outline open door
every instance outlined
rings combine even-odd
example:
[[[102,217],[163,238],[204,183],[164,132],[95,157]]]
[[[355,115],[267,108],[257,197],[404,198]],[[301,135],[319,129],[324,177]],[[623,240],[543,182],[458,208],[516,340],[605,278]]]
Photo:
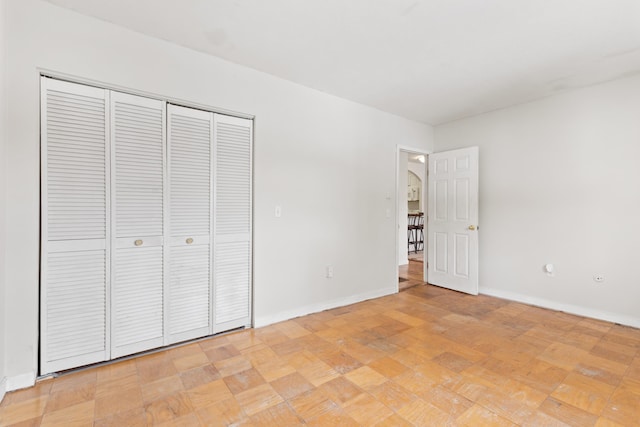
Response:
[[[428,173],[428,216],[427,220],[428,260],[428,283],[475,295],[478,293],[478,146],[462,149],[430,154]]]

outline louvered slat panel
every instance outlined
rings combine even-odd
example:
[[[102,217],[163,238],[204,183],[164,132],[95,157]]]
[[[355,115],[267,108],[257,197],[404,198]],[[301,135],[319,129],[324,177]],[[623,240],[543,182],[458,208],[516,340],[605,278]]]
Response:
[[[111,308],[112,326],[112,357],[118,357],[164,345],[164,248],[162,243],[164,232],[164,149],[165,143],[164,102],[116,92],[111,93],[112,130],[112,147],[114,151],[115,173],[114,187],[115,247]],[[140,246],[135,245],[136,240],[140,242]]]
[[[198,245],[196,246],[184,246],[172,247],[171,252],[170,267],[169,328],[171,335],[183,334],[189,331],[204,329],[208,330],[209,324],[209,291],[210,287],[209,270],[210,258],[209,245]]]
[[[163,266],[162,247],[156,247],[138,247],[118,249],[114,260],[115,264],[115,274],[112,293],[112,341],[114,347],[112,357],[118,357],[145,349],[137,347],[139,343],[155,342],[148,347],[162,345],[163,329]]]
[[[47,143],[46,158],[47,162],[47,193],[48,197],[47,240],[105,239],[106,230],[106,114],[104,97],[100,98],[71,93],[60,89],[67,87],[71,90],[77,85],[65,84],[59,89],[51,88],[49,83],[46,90],[46,122],[42,131],[46,133]],[[78,191],[78,183],[83,183],[82,192]],[[85,214],[90,215],[93,220],[87,222]],[[92,179],[87,181],[89,175]]]
[[[209,243],[211,230],[211,151],[212,113],[173,105],[168,105],[169,186],[170,224],[171,245],[169,293],[168,300],[169,326],[169,339],[172,343],[210,334],[210,307],[211,283],[210,268],[211,260]]]
[[[41,375],[108,359],[107,289],[109,259],[106,240],[109,229],[108,199],[109,191],[108,146],[107,142],[108,114],[104,90],[42,77],[41,82],[41,140],[42,144],[41,207],[42,246],[41,265],[41,344],[40,349]]]
[[[216,152],[214,158],[216,162],[216,224],[217,229],[216,234],[226,234],[245,233],[249,232],[250,222],[251,184],[250,158],[251,142],[251,127],[218,121],[216,131]]]
[[[143,236],[158,236],[163,234],[163,149],[164,145],[162,104],[158,101],[156,106],[147,106],[148,102],[136,102],[141,99],[147,101],[143,98],[114,93],[113,100],[114,129],[113,133],[115,153],[115,193],[116,237]]]
[[[214,213],[214,331],[219,332],[251,324],[251,178],[252,121],[220,115],[215,115],[214,122]]]
[[[234,242],[228,243],[220,242],[216,244],[215,265],[215,274],[216,290],[215,294],[216,308],[215,314],[216,318],[216,324],[223,324],[229,322],[248,319],[250,306],[250,247],[248,242]]]
[[[47,328],[45,332],[49,363],[65,358],[103,351],[105,350],[105,311],[106,303],[105,286],[106,270],[104,250],[91,251],[55,253],[49,254],[47,263],[48,275],[45,296],[47,300]]]
[[[170,105],[169,109],[170,131],[169,139],[170,145],[170,208],[171,214],[170,218],[171,236],[177,237],[209,234],[211,221],[210,214],[211,181],[210,172],[211,121],[209,113]]]

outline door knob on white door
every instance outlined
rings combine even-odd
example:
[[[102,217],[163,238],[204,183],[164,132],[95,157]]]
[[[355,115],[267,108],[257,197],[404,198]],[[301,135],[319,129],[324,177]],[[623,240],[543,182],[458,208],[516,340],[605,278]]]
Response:
[[[468,230],[474,231],[475,229],[476,231],[476,226],[474,225],[470,225],[468,228]]]

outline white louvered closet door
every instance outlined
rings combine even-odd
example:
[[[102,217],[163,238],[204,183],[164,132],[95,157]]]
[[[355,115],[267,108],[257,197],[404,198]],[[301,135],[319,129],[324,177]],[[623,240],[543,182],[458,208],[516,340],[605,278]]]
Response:
[[[164,196],[165,117],[165,102],[116,92],[111,92],[112,173],[114,177],[112,184],[113,225],[113,268],[111,290],[111,314],[112,318],[111,357],[115,358],[164,345],[164,238],[165,214]]]
[[[107,238],[109,226],[109,168],[107,105],[108,91],[42,77],[41,82],[41,122],[42,178],[41,195],[42,220],[41,283],[41,375],[106,360],[109,356],[107,299],[109,268],[109,242]]]
[[[169,234],[170,238],[169,257],[169,278],[167,304],[167,313],[169,344],[210,334],[211,254],[210,246],[212,225],[211,156],[211,144],[213,128],[213,113],[168,104],[168,164],[169,186]]]
[[[214,333],[251,325],[252,275],[251,246],[252,224],[252,121],[218,114],[214,114],[214,311]]]

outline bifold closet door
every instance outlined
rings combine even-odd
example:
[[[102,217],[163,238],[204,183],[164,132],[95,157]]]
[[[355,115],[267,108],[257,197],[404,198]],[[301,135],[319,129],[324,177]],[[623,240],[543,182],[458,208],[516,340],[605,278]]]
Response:
[[[41,77],[41,327],[40,374],[45,374],[111,359],[181,341],[251,325],[252,205],[252,121],[173,105],[162,101]]]
[[[210,334],[211,257],[212,201],[211,144],[213,129],[213,113],[168,104],[168,164],[169,186],[169,279],[167,297],[167,313],[169,344]]]
[[[252,224],[252,143],[253,128],[251,120],[232,117],[214,113],[214,259],[213,263],[214,277],[214,333],[251,325],[251,306],[252,294],[251,283],[252,251],[251,246]]]
[[[113,231],[112,235],[113,253],[113,267],[111,289],[111,359],[164,345],[164,288],[165,260],[164,247],[165,207],[165,102],[116,92],[111,92],[111,115],[112,185]]]
[[[109,359],[109,328],[107,302],[109,275],[109,164],[108,137],[109,127],[107,118],[108,102],[108,91],[101,89],[54,80],[42,76],[41,81],[41,207],[42,211],[41,232],[41,375]]]

